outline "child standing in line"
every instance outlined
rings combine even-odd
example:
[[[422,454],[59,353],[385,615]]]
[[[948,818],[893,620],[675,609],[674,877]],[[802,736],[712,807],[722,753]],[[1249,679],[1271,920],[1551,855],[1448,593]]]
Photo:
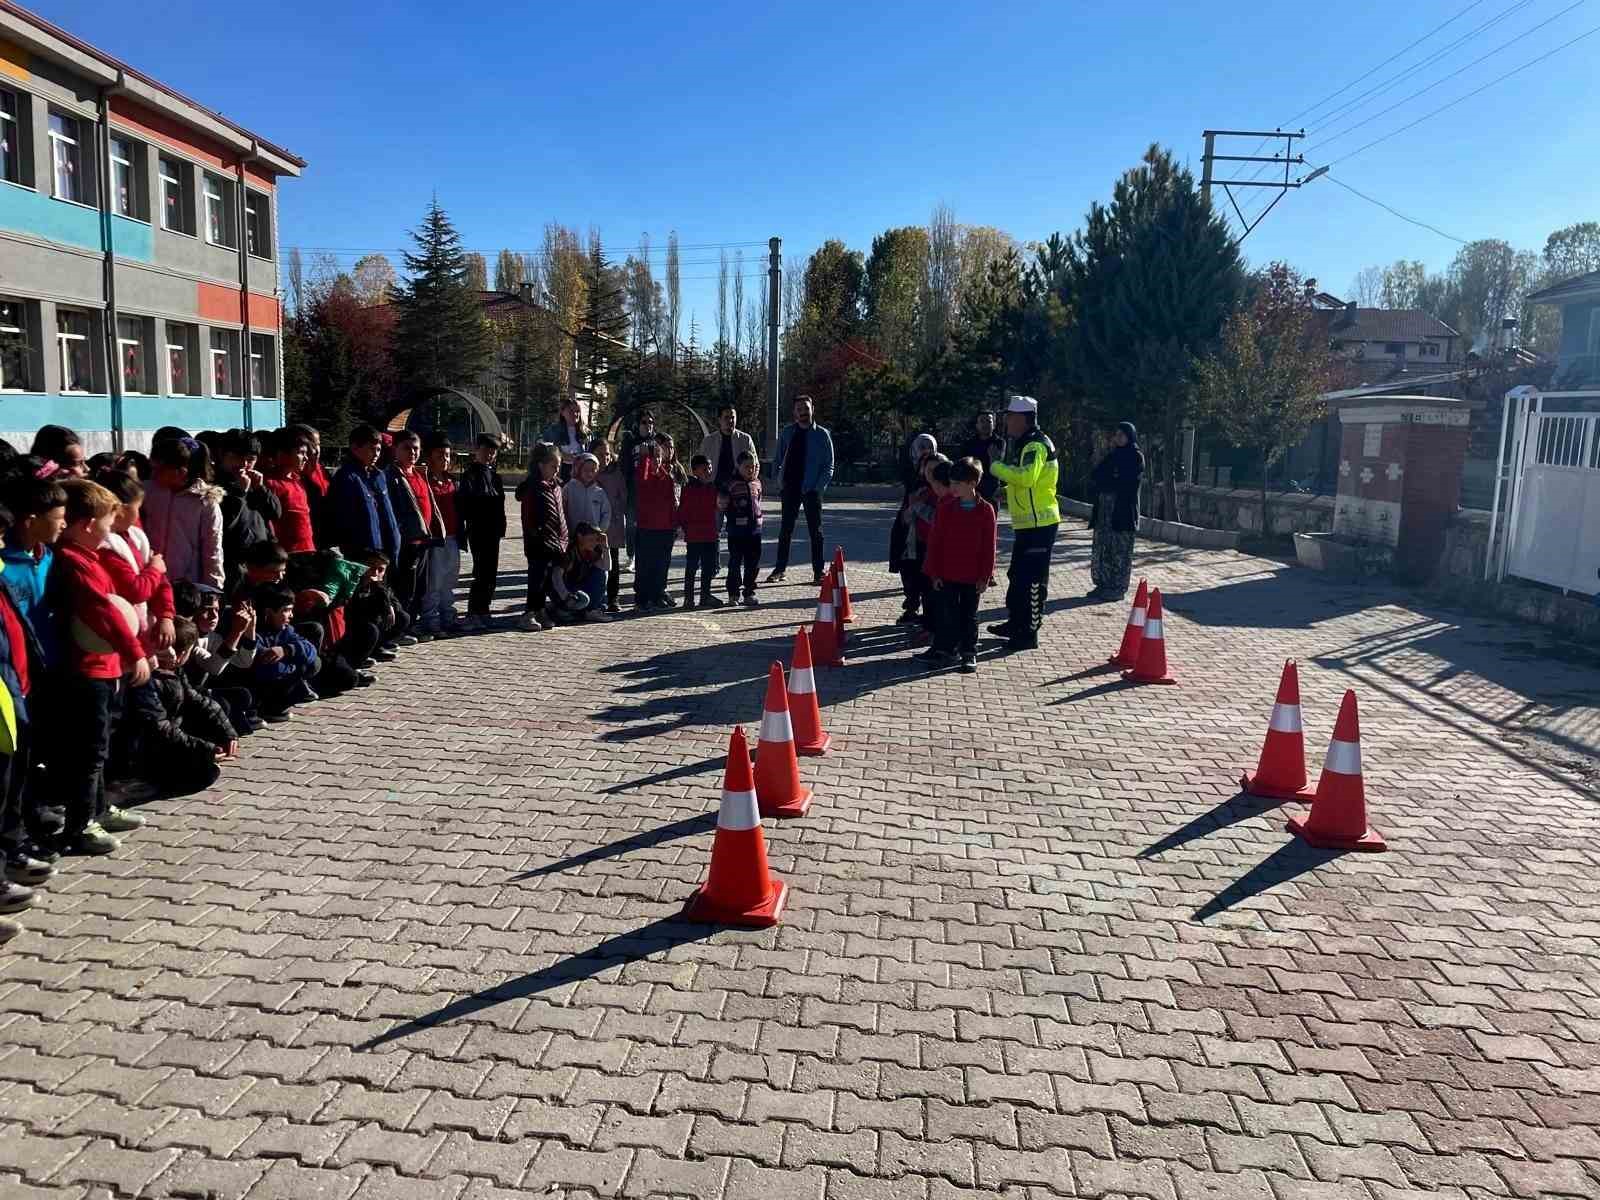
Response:
[[[264,476],[255,467],[263,449],[258,434],[242,429],[232,429],[222,434],[218,440],[220,459],[215,482],[222,492],[221,509],[223,520],[223,557],[226,586],[231,587],[240,577],[239,560],[244,551],[257,543],[273,539],[272,524],[281,518],[282,510],[277,495],[265,486]]]
[[[521,501],[524,549],[528,565],[526,607],[517,625],[525,631],[549,630],[554,625],[546,611],[549,575],[552,567],[561,561],[568,548],[568,533],[559,479],[560,453],[552,443],[542,442],[536,445],[531,459],[529,475],[517,489],[517,498]]]
[[[558,623],[574,623],[585,620],[603,623],[610,620],[604,610],[604,589],[608,557],[607,540],[604,532],[585,522],[573,526],[567,553],[561,562],[552,567],[550,585],[556,603],[551,610]]]
[[[610,507],[610,522],[603,529],[607,536],[609,563],[606,588],[606,613],[614,615],[620,612],[618,601],[621,573],[621,555],[629,537],[628,516],[629,493],[631,489],[628,475],[622,464],[614,460],[610,443],[604,438],[596,438],[591,444],[591,452],[595,454],[600,466],[597,479],[605,493]]]
[[[924,565],[934,595],[939,597],[936,608],[942,618],[930,650],[922,656],[931,668],[943,668],[955,662],[958,654],[962,673],[975,673],[978,633],[977,616],[980,594],[991,585],[996,560],[997,530],[995,510],[977,494],[983,475],[980,461],[969,456],[950,466],[950,494],[939,503]]]
[[[637,514],[635,591],[637,608],[642,612],[669,610],[677,607],[667,592],[670,561],[678,523],[677,506],[677,483],[671,436],[664,433],[647,442],[641,442],[635,489]]]
[[[58,641],[63,650],[61,693],[55,713],[71,723],[77,736],[63,733],[60,752],[51,764],[65,801],[67,815],[62,845],[66,853],[104,855],[121,847],[103,819],[121,815],[108,810],[105,797],[105,768],[111,745],[114,717],[121,704],[125,679],[136,688],[150,680],[150,665],[137,635],[137,619],[130,606],[114,594],[114,586],[97,556],[120,506],[113,493],[87,480],[72,477],[64,482],[66,523],[50,577],[51,604],[58,623]]]
[[[740,454],[737,465],[737,474],[728,486],[725,498],[729,558],[728,579],[730,602],[742,602],[747,607],[756,607],[758,602],[756,594],[757,576],[762,555],[763,491],[759,476],[759,465],[754,455],[747,451]]]
[[[579,524],[586,524],[601,532],[609,527],[611,519],[610,501],[602,485],[598,481],[599,457],[586,451],[577,455],[572,465],[572,474],[562,491],[564,513],[569,531],[575,531]]]
[[[267,447],[267,468],[264,474],[264,487],[278,501],[278,516],[271,520],[271,535],[293,559],[316,552],[312,509],[306,482],[306,470],[310,454],[309,442],[292,427],[279,430],[269,439]]]
[[[712,592],[719,568],[718,517],[720,495],[713,481],[709,456],[697,454],[691,458],[690,478],[683,488],[679,512],[679,522],[685,533],[686,559],[684,586],[684,607],[695,608],[695,575],[700,574],[700,607],[721,607],[723,602]]]
[[[457,507],[462,526],[462,538],[472,560],[472,579],[464,630],[482,630],[489,619],[498,578],[500,548],[507,529],[504,482],[495,467],[500,447],[496,436],[484,433],[477,436],[472,461],[465,467],[457,492]]]
[[[53,874],[52,858],[32,845],[31,828],[35,825],[29,789],[31,715],[28,704],[33,682],[43,671],[42,656],[36,638],[8,586],[0,582],[0,684],[10,701],[8,714],[3,721],[3,742],[0,746],[0,853],[4,856],[0,878],[0,914],[16,913],[32,905],[33,888],[48,881]],[[0,916],[0,945],[21,932],[21,926]],[[0,529],[8,531],[14,522],[10,513],[0,506]]]
[[[427,583],[420,621],[426,631],[437,636],[453,636],[460,632],[455,605],[455,594],[460,572],[460,539],[461,529],[457,501],[457,485],[450,472],[453,454],[447,433],[432,431],[424,440],[424,471],[443,536],[430,549]]]
[[[442,539],[442,524],[425,474],[418,464],[421,456],[421,438],[415,431],[405,430],[395,435],[393,442],[393,461],[385,471],[392,508],[400,535],[399,556],[392,570],[392,586],[403,604],[419,618],[412,635],[420,641],[430,641],[434,634],[423,621],[433,547]]]
[[[913,593],[922,613],[914,622],[922,628],[913,637],[913,644],[925,646],[931,639],[931,631],[936,622],[934,611],[938,601],[928,587],[924,569],[927,545],[941,493],[935,489],[934,472],[942,466],[947,471],[950,460],[944,455],[935,453],[924,456],[920,473],[924,484],[908,498],[900,519],[907,527],[904,556],[900,565],[903,579],[907,584],[907,615],[916,612],[911,606]]]
[[[152,480],[143,503],[143,526],[155,551],[165,558],[170,578],[224,588],[222,491],[210,482],[209,454],[202,443],[185,435],[156,439],[151,448]]]
[[[125,473],[110,469],[97,481],[118,499],[120,507],[100,554],[102,564],[112,578],[118,594],[131,603],[139,617],[139,633],[148,655],[154,656],[156,651],[171,645],[174,615],[173,594],[163,557],[153,553],[150,543],[139,523],[144,490],[140,483]]]

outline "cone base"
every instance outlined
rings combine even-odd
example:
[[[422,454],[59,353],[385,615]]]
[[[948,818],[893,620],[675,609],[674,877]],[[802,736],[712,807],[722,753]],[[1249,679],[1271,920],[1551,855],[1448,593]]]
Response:
[[[1108,663],[1130,672],[1136,668],[1137,664],[1136,660],[1130,661],[1120,654],[1108,657]]]
[[[1135,671],[1129,670],[1122,673],[1121,677],[1124,682],[1136,684],[1150,684],[1173,685],[1178,684],[1176,678],[1169,674],[1160,677],[1148,676],[1141,676]]]
[[[815,742],[802,742],[797,740],[795,744],[797,754],[804,756],[824,756],[828,751],[832,742],[831,734],[823,732]]]
[[[1287,823],[1288,830],[1316,848],[1371,852],[1382,852],[1388,849],[1386,841],[1379,832],[1369,827],[1363,834],[1355,838],[1330,837],[1312,830],[1309,826],[1310,817],[1290,817]]]
[[[1258,773],[1246,771],[1241,774],[1240,781],[1241,790],[1250,795],[1261,798],[1289,801],[1312,802],[1316,790],[1308,783],[1297,789],[1263,780]]]
[[[773,804],[758,797],[758,807],[762,817],[785,818],[795,818],[802,817],[807,813],[815,798],[812,789],[802,787],[795,797],[781,804]]]
[[[696,923],[725,925],[750,928],[766,928],[778,924],[788,897],[788,886],[775,876],[769,875],[771,890],[766,898],[755,906],[744,909],[729,908],[708,897],[703,885],[691,896],[682,913],[682,919]]]

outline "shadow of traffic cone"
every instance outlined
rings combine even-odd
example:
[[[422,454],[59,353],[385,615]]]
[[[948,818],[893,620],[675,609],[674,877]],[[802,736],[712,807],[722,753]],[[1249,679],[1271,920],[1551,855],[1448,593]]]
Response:
[[[683,911],[684,919],[695,922],[765,928],[777,924],[787,898],[787,885],[770,873],[743,727],[736,727],[731,735],[711,862],[706,881],[692,896]]]
[[[789,710],[782,665],[774,661],[771,665],[755,760],[754,775],[756,792],[762,816],[790,818],[804,816],[813,801],[813,792],[801,783],[794,734]]]
[[[832,567],[836,591],[836,605],[841,623],[847,624],[854,621],[854,612],[846,575],[844,551],[841,546],[836,546]]]
[[[787,687],[787,698],[796,751],[799,755],[818,756],[826,753],[831,743],[831,736],[823,729],[813,670],[810,640],[803,626],[796,633]]]
[[[1159,588],[1152,588],[1149,593],[1147,614],[1140,643],[1137,666],[1131,671],[1125,671],[1122,675],[1123,681],[1140,684],[1176,684],[1176,679],[1168,673],[1164,639],[1161,593]]]
[[[1141,579],[1133,602],[1118,652],[1109,659],[1110,663],[1128,670],[1134,669],[1138,664],[1139,652],[1146,622],[1148,602],[1148,589],[1146,579]]]
[[[1351,689],[1344,695],[1310,813],[1304,817],[1291,817],[1287,823],[1289,830],[1313,846],[1320,848],[1365,851],[1383,851],[1388,847],[1382,835],[1368,826],[1361,765],[1359,726],[1356,697]]]
[[[820,589],[817,609],[811,633],[812,648],[815,664],[832,667],[843,666],[842,648],[839,643],[831,576],[825,574]]]
[[[1314,793],[1308,784],[1305,763],[1297,666],[1293,659],[1284,665],[1268,729],[1255,772],[1246,771],[1241,775],[1240,788],[1252,796],[1282,800],[1311,800]]]

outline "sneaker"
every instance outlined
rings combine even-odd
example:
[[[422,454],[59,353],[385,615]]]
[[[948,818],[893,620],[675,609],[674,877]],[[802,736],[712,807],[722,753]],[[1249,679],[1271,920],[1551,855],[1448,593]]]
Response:
[[[61,855],[53,843],[47,844],[31,839],[22,844],[21,852],[28,858],[42,862],[53,867],[59,862]]]
[[[781,584],[785,582],[785,572],[781,570],[773,570],[766,579],[766,583],[771,584]]]
[[[669,596],[661,596],[656,602],[657,607],[664,610],[674,610],[677,606],[676,602]]]
[[[751,592],[745,595],[742,602],[745,608],[754,608],[759,606],[759,601],[755,593]]]
[[[1012,627],[1009,621],[988,625],[987,628],[988,632],[998,637],[1005,638],[1010,638],[1012,634]]]
[[[622,610],[620,604],[613,602],[609,602],[605,608],[605,612],[610,615],[619,615]]]
[[[321,699],[320,695],[308,684],[302,681],[288,694],[289,703],[293,704],[304,703],[314,703]]]
[[[119,833],[133,831],[145,826],[147,820],[141,815],[127,811],[115,805],[109,805],[99,824],[104,831],[111,833]]]
[[[99,822],[90,821],[76,835],[68,835],[67,848],[69,853],[77,855],[105,855],[113,853],[120,848],[120,841],[108,833]]]
[[[8,919],[0,918],[0,945],[4,945],[23,932],[23,926],[16,922]]]
[[[537,632],[550,627],[544,623],[536,612],[528,611],[519,616],[516,623],[519,630],[530,632]]]
[[[362,670],[356,671],[356,686],[364,688],[374,685],[377,681],[376,675],[371,672]]]
[[[922,661],[928,669],[934,670],[944,669],[954,665],[957,661],[957,656],[949,652],[931,649],[915,657]]]
[[[420,644],[431,642],[437,636],[436,632],[423,630],[418,632],[415,636],[416,642]]]
[[[976,655],[971,653],[961,655],[959,670],[963,673],[975,673],[977,670],[977,662]]]
[[[31,888],[10,882],[0,882],[0,913],[14,913],[23,911],[32,906],[35,894]]]
[[[686,610],[692,610],[697,606],[693,594],[689,594],[684,597],[683,606]]]
[[[584,615],[584,619],[593,623],[609,623],[611,618],[603,611],[599,609],[588,609]]]
[[[407,634],[393,639],[393,645],[400,647],[409,647],[417,645],[420,642],[418,637]]]
[[[931,644],[931,634],[925,629],[919,629],[913,635],[911,639],[911,645],[916,646],[927,646]]]
[[[1036,649],[1038,645],[1037,635],[1021,634],[1008,638],[1006,648],[1006,652],[1010,653],[1030,651]]]
[[[25,849],[19,848],[7,856],[4,868],[5,879],[17,884],[31,887],[45,883],[54,875],[54,869],[50,862],[32,856]]]
[[[918,612],[911,610],[905,610],[895,622],[896,625],[915,625],[921,623],[921,618]]]
[[[357,670],[365,671],[369,671],[375,668],[378,660],[374,657],[370,657],[355,665]]]
[[[265,723],[272,724],[280,724],[292,720],[292,715],[289,709],[277,712],[267,712],[262,714],[262,719]]]
[[[719,608],[724,606],[724,602],[717,596],[713,594],[704,594],[700,597],[699,604],[701,608]]]
[[[387,647],[380,647],[374,650],[372,657],[376,662],[385,663],[396,661],[398,654],[394,649]]]

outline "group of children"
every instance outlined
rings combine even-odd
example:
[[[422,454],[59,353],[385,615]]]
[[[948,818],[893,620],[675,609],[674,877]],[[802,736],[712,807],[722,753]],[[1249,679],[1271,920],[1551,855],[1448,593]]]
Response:
[[[528,476],[517,490],[529,577],[520,628],[532,631],[584,620],[603,621],[618,613],[624,545],[633,544],[635,607],[642,614],[677,608],[669,592],[670,561],[679,530],[683,531],[687,550],[683,592],[684,608],[723,606],[715,588],[721,567],[720,542],[725,532],[728,547],[727,602],[757,606],[756,577],[762,550],[763,507],[759,465],[753,453],[739,455],[736,476],[721,487],[713,482],[711,460],[701,453],[693,456],[685,473],[670,435],[662,432],[629,447],[628,461],[613,457],[609,441],[599,437],[570,464],[570,478],[562,483],[563,457],[555,444],[541,443],[533,450]]]

